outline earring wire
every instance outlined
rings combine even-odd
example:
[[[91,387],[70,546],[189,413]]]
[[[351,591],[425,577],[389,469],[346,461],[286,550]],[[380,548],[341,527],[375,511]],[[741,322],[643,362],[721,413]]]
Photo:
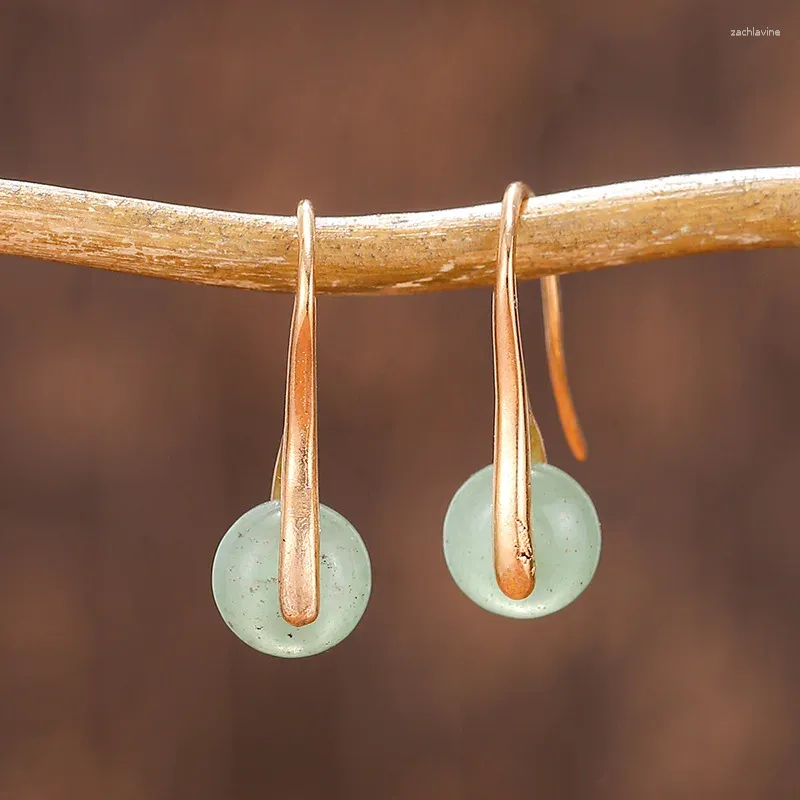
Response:
[[[587,459],[587,445],[576,412],[568,383],[563,340],[563,326],[559,276],[553,275],[541,278],[541,286],[546,348],[550,378],[560,420],[565,437],[575,458],[581,462]]]
[[[315,219],[312,204],[305,199],[298,206],[297,215],[300,252],[296,293],[291,326],[287,374],[284,429],[273,476],[272,499],[281,501],[281,539],[279,552],[278,585],[281,614],[286,621],[297,627],[309,624],[318,617],[320,596],[319,577],[319,498],[318,475],[316,346],[316,328],[314,272]]]
[[[531,533],[531,459],[537,443],[531,443],[531,434],[538,440],[539,448],[544,455],[544,449],[536,423],[531,424],[531,412],[520,336],[514,260],[518,222],[523,202],[530,196],[530,190],[523,183],[513,183],[506,189],[501,208],[496,281],[493,299],[493,339],[495,387],[494,468],[493,509],[494,564],[498,586],[505,595],[513,599],[523,599],[530,595],[535,585],[535,563]]]
[[[533,193],[524,183],[513,183],[507,188],[502,202],[495,288],[493,299],[493,339],[495,382],[495,417],[493,515],[495,572],[500,590],[512,599],[524,599],[534,590],[536,568],[532,536],[531,511],[531,462],[546,462],[546,452],[539,428],[531,410],[520,333],[516,280],[514,265],[518,224],[523,204]],[[542,281],[542,298],[547,356],[551,382],[564,434],[575,457],[580,460],[586,459],[586,444],[575,410],[567,378],[564,350],[560,289],[557,276],[547,276]]]

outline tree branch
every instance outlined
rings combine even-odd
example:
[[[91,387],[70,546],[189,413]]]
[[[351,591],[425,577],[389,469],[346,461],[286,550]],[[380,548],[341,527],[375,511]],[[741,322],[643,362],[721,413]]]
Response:
[[[523,279],[704,252],[799,246],[800,242],[800,167],[787,167],[680,176],[565,192],[531,199],[519,223],[517,273]],[[185,207],[41,185],[0,180],[0,253],[50,260],[184,281],[271,291],[293,291],[298,260],[295,218],[244,214]],[[467,208],[417,213],[317,219],[317,292],[351,294],[423,292],[491,284],[494,278],[500,203]]]

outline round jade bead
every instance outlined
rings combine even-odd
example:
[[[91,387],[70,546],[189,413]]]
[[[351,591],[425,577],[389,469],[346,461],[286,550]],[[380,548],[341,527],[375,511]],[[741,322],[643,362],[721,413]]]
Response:
[[[449,506],[444,523],[444,555],[450,573],[461,590],[478,605],[492,613],[515,618],[534,618],[554,613],[575,600],[587,587],[597,568],[601,546],[600,523],[595,509],[587,493],[570,475],[548,464],[536,463],[531,471],[532,523],[536,578],[534,591],[522,601],[506,597],[499,588],[495,574],[493,552],[493,466],[489,465],[473,475],[458,489]]]
[[[271,655],[289,658],[316,655],[336,645],[351,633],[363,616],[371,591],[371,565],[364,542],[349,521],[330,508],[320,504],[320,606],[318,618],[308,625],[296,627],[286,622],[280,612],[277,575],[280,539],[280,501],[276,500],[255,507],[247,512],[232,525],[219,544],[212,567],[212,586],[215,602],[224,621],[241,640],[255,649]]]

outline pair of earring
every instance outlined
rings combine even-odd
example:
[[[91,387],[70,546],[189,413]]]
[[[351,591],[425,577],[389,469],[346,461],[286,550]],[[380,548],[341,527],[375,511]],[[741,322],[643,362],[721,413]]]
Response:
[[[315,216],[308,200],[298,205],[299,269],[289,348],[284,429],[273,478],[271,500],[248,511],[229,529],[218,546],[212,569],[212,594],[225,622],[241,640],[257,650],[280,657],[310,656],[325,651],[344,639],[361,620],[371,593],[371,565],[364,542],[351,523],[318,499],[314,267]],[[523,183],[510,184],[503,199],[493,314],[495,386],[495,462],[471,476],[455,493],[445,517],[443,542],[446,564],[457,585],[476,604],[496,614],[527,619],[553,613],[576,599],[592,579],[599,560],[601,541],[600,524],[590,497],[572,477],[547,463],[543,440],[530,408],[519,330],[514,263],[517,228],[522,206],[531,193]],[[558,277],[542,278],[548,363],[560,418],[573,454],[582,461],[587,450],[571,399],[564,362]]]

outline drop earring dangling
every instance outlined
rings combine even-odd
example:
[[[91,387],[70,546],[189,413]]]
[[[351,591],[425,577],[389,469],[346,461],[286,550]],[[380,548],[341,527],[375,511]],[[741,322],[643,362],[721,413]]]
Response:
[[[479,606],[496,614],[519,618],[541,617],[559,610],[577,598],[591,581],[600,559],[601,538],[599,518],[589,496],[571,476],[548,464],[540,431],[531,411],[520,336],[514,267],[517,228],[522,206],[532,192],[522,183],[509,185],[502,202],[496,283],[493,300],[493,331],[495,382],[494,462],[470,477],[456,492],[445,516],[443,536],[444,554],[449,571],[460,589]],[[542,291],[550,375],[564,432],[576,457],[583,461],[586,449],[567,383],[563,351],[558,278],[543,278]]]
[[[273,476],[271,500],[249,510],[230,527],[217,548],[212,569],[212,593],[223,620],[240,639],[258,651],[281,657],[303,657],[323,652],[345,639],[360,622],[371,593],[371,565],[365,545],[355,528],[335,511],[319,503],[317,448],[316,326],[314,284],[314,210],[307,200],[298,205],[299,262],[297,287],[291,328],[287,375],[284,429]]]

